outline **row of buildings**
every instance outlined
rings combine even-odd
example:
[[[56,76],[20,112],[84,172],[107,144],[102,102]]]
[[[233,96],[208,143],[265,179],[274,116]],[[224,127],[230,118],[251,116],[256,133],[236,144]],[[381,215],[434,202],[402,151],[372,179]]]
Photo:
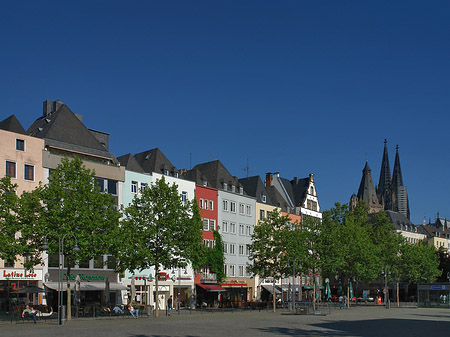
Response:
[[[111,257],[106,254],[80,263],[73,268],[71,278],[80,277],[81,303],[101,306],[107,303],[124,303],[132,300],[164,309],[169,296],[173,295],[175,301],[186,305],[203,304],[212,305],[237,306],[244,302],[258,300],[270,296],[272,280],[259,279],[249,272],[249,247],[254,226],[271,211],[277,208],[294,222],[306,217],[322,218],[322,214],[313,173],[304,178],[286,179],[276,172],[266,174],[263,181],[259,176],[240,178],[233,176],[219,160],[198,164],[189,170],[176,168],[160,149],[156,148],[139,153],[116,156],[109,151],[109,134],[85,127],[82,115],[74,113],[59,100],[51,101],[45,100],[42,114],[26,131],[14,115],[0,122],[0,159],[4,164],[5,171],[0,176],[9,175],[18,186],[18,194],[32,190],[41,182],[47,183],[50,171],[56,168],[64,156],[78,156],[82,158],[86,167],[95,171],[96,177],[101,189],[115,197],[117,207],[129,205],[135,196],[142,190],[163,176],[170,184],[175,183],[183,200],[197,199],[203,222],[203,242],[205,246],[214,247],[215,243],[213,231],[218,230],[222,237],[224,247],[226,279],[219,285],[215,275],[206,270],[195,271],[190,267],[162,271],[156,276],[153,268],[142,271],[127,271],[123,276],[115,272]],[[397,146],[393,173],[391,179],[387,146],[385,142],[379,182],[376,188],[373,182],[369,165],[365,165],[358,193],[351,196],[349,205],[355,205],[360,199],[367,203],[371,213],[384,209],[399,232],[412,244],[427,238],[438,248],[450,249],[450,221],[438,217],[435,223],[416,226],[411,223],[408,196],[403,182]],[[47,302],[54,304],[58,279],[58,256],[45,256],[45,263],[30,273],[23,268],[23,256],[16,261],[0,261],[0,310],[6,310],[16,303],[28,301],[38,304]],[[312,295],[309,291],[318,276],[303,275],[295,278],[280,280],[281,289],[286,289],[288,284],[292,284],[294,293],[303,294],[303,300]],[[12,290],[24,288],[27,284],[46,288],[44,294],[11,295]],[[155,277],[159,280],[159,299],[155,298]],[[106,286],[111,297],[105,300]]]
[[[235,305],[259,299],[264,285],[273,281],[257,279],[249,271],[249,248],[254,227],[268,212],[277,208],[295,222],[305,216],[322,217],[313,174],[301,179],[296,177],[291,180],[282,178],[279,173],[267,173],[264,183],[259,176],[240,179],[232,175],[219,160],[199,164],[189,170],[176,168],[160,149],[156,148],[136,154],[127,154],[117,157],[109,151],[109,134],[85,127],[82,115],[74,113],[59,100],[53,101],[45,100],[43,104],[43,112],[26,131],[17,118],[13,115],[0,122],[0,159],[4,164],[5,170],[3,175],[9,175],[18,186],[18,194],[32,190],[41,182],[47,183],[50,171],[56,168],[64,156],[78,156],[82,158],[86,167],[95,171],[97,181],[101,189],[115,197],[117,207],[129,205],[134,197],[153,182],[164,176],[167,182],[176,184],[182,200],[197,199],[203,222],[203,242],[205,246],[214,247],[213,230],[219,230],[224,246],[226,279],[221,284],[217,284],[215,275],[206,270],[194,272],[190,267],[174,270],[163,270],[157,276],[153,269],[141,271],[126,271],[125,275],[116,274],[110,255],[98,256],[90,261],[79,262],[72,270],[71,278],[80,277],[81,303],[97,305],[134,301],[164,308],[170,295],[178,302],[193,305],[192,301],[216,305]],[[17,261],[0,261],[0,309],[6,310],[15,303],[28,301],[37,304],[53,302],[58,283],[58,256],[44,256],[44,264],[36,267],[33,273],[28,273],[23,266],[23,258],[19,256]],[[44,294],[11,295],[11,291],[23,288],[28,285],[36,285],[47,289]],[[156,276],[159,281],[159,299],[154,298]],[[305,275],[303,285],[308,286],[314,281]],[[105,299],[106,282],[111,298]]]

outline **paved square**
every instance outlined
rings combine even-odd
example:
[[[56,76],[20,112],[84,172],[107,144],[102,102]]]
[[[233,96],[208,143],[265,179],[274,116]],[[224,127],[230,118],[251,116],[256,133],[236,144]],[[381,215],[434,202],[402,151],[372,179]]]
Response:
[[[376,336],[425,336],[429,335],[446,336],[450,334],[450,310],[440,309],[392,308],[388,310],[381,307],[363,307],[346,310],[333,309],[327,316],[299,315],[285,315],[280,311],[276,313],[268,311],[247,311],[205,313],[196,312],[191,315],[187,312],[183,312],[178,316],[175,312],[170,318],[163,315],[157,319],[153,318],[141,318],[137,320],[129,318],[118,318],[84,319],[74,320],[62,326],[57,326],[55,322],[40,322],[35,325],[30,322],[23,324],[0,323],[0,336],[5,337],[46,336],[85,337],[83,336],[132,337],[178,336],[183,337],[206,336],[222,337],[237,336]]]

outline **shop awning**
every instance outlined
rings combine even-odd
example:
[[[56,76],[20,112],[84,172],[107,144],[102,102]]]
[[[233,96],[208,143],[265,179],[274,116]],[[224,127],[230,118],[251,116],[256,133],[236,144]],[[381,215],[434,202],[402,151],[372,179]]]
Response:
[[[262,284],[262,288],[263,288],[272,294],[273,292],[273,286],[263,285]],[[275,293],[277,294],[281,293],[279,289],[275,288]]]
[[[101,291],[105,290],[105,283],[103,282],[81,282],[80,285],[80,290],[83,291]],[[124,290],[127,290],[127,287],[119,283],[115,282],[111,282],[109,283],[110,291]],[[54,290],[58,290],[58,282],[46,282],[44,285],[49,288]],[[65,291],[67,290],[67,285],[66,281],[62,281],[62,290]],[[75,290],[75,282],[71,282],[71,289]]]
[[[226,289],[225,289],[219,285],[207,284],[196,284],[200,287],[204,289],[209,292],[219,292],[226,291]]]

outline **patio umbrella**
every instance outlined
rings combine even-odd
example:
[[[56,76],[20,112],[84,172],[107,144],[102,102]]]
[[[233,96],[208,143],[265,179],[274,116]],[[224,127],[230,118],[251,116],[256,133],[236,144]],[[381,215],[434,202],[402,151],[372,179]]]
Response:
[[[326,286],[325,293],[326,291],[326,297],[328,301],[331,297],[331,291],[330,287],[329,280],[327,277],[325,280]]]
[[[39,287],[34,285],[28,285],[23,288],[16,290],[15,290],[10,293],[19,294],[27,294],[40,293],[44,293],[45,291],[45,289]]]

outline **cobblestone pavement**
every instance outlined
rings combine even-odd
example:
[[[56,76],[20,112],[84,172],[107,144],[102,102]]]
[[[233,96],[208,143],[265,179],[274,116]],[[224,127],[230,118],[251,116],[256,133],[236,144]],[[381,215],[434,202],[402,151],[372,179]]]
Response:
[[[143,318],[137,319],[123,318],[81,319],[69,321],[62,326],[57,326],[55,321],[49,322],[40,321],[35,326],[31,321],[21,324],[6,322],[0,323],[0,337],[49,336],[80,337],[88,336],[127,337],[153,337],[178,336],[183,337],[206,336],[220,337],[239,336],[381,336],[426,336],[432,334],[438,336],[448,336],[450,332],[450,310],[440,309],[394,308],[388,310],[379,307],[361,308],[340,309],[333,309],[327,316],[301,315],[288,315],[284,312],[256,311],[245,311],[205,313],[201,314],[197,312],[192,314],[188,312],[174,313],[169,317],[162,315],[158,318]]]

